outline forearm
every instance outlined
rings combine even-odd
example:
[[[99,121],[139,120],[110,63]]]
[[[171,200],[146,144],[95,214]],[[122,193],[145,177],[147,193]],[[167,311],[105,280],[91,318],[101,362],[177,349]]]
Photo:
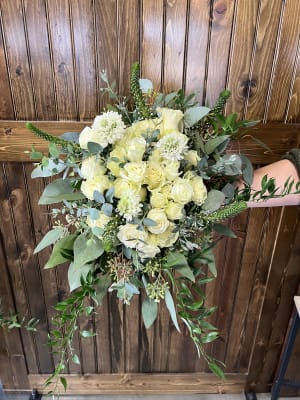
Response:
[[[254,171],[254,175],[253,182],[251,186],[255,191],[261,190],[261,182],[262,178],[266,175],[270,178],[274,178],[276,182],[276,187],[279,188],[278,192],[279,194],[284,187],[284,184],[290,176],[290,180],[294,180],[294,184],[292,192],[295,190],[295,186],[299,179],[298,173],[296,167],[290,160],[284,159],[274,163],[258,169]],[[275,206],[296,205],[300,205],[300,193],[298,194],[291,194],[281,197],[271,199],[264,201],[250,201],[246,203],[250,207],[271,207]]]

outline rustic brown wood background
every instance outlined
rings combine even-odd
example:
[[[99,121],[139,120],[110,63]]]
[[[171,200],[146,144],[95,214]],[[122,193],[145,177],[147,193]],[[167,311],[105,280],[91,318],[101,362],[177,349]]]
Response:
[[[83,121],[90,121],[103,107],[105,100],[100,94],[100,72],[105,69],[111,79],[116,79],[119,91],[124,94],[128,93],[128,76],[133,61],[140,61],[143,76],[151,79],[157,88],[169,91],[183,87],[189,92],[195,91],[203,104],[213,105],[220,90],[227,86],[233,93],[226,111],[235,111],[241,118],[258,119],[267,124],[256,129],[256,134],[268,143],[274,153],[269,153],[248,141],[241,143],[239,148],[258,164],[273,161],[292,146],[299,146],[300,98],[300,0],[0,0],[0,133],[0,293],[3,311],[41,318],[39,333],[0,330],[0,377],[6,389],[27,389],[42,382],[45,374],[51,373],[54,361],[46,345],[54,305],[68,293],[66,269],[44,270],[43,266],[49,255],[48,250],[34,256],[31,251],[51,226],[46,207],[38,207],[37,202],[46,182],[30,179],[31,164],[25,161],[24,150],[29,150],[33,139],[24,128],[24,120],[53,121],[44,125],[57,133],[71,129],[81,129]],[[219,305],[213,321],[220,329],[221,339],[208,347],[209,353],[225,362],[228,380],[222,383],[216,381],[198,357],[187,336],[177,334],[165,309],[161,308],[161,317],[150,330],[144,330],[140,315],[140,298],[135,300],[128,310],[113,297],[106,299],[93,318],[80,321],[80,328],[97,330],[97,336],[89,341],[76,338],[75,346],[82,358],[81,366],[69,365],[69,374],[86,374],[84,379],[72,375],[71,384],[74,392],[98,393],[108,391],[191,392],[240,391],[244,388],[260,392],[269,390],[278,364],[293,305],[293,295],[297,293],[300,280],[300,213],[297,207],[262,208],[243,213],[230,223],[239,238],[224,240],[217,249],[219,273],[217,280],[206,288],[209,303]],[[299,368],[300,344],[299,339],[288,373],[290,378],[300,378]]]

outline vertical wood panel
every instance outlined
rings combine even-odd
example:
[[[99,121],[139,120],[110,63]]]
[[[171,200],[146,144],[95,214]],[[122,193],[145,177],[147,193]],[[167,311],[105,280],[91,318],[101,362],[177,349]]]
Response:
[[[139,371],[139,364],[140,342],[140,319],[141,313],[140,304],[140,300],[139,296],[135,295],[131,301],[130,306],[125,308],[125,322],[124,320],[125,328],[125,332],[124,336],[125,344],[125,365],[124,367],[126,372],[134,372]]]
[[[14,119],[14,113],[12,100],[9,82],[8,72],[6,63],[2,32],[1,15],[1,8],[0,10],[0,94],[1,92],[0,101],[0,119]]]
[[[0,207],[1,233],[2,237],[5,237],[5,242],[3,243],[5,252],[9,256],[7,259],[7,263],[11,276],[16,306],[16,310],[23,316],[31,316],[28,303],[28,299],[26,295],[26,288],[20,254],[20,248],[17,240],[14,223],[12,207],[20,204],[20,198],[17,197],[18,191],[14,191],[6,186],[6,172],[7,165],[2,165],[0,172]],[[37,373],[38,371],[34,345],[32,335],[28,332],[22,329],[22,338],[24,345],[27,366],[30,371]],[[20,164],[16,164],[15,171],[16,175],[22,176],[22,169]],[[24,223],[24,219],[21,219],[18,223]]]
[[[164,71],[164,90],[168,92],[182,88],[184,77],[185,44],[186,34],[187,0],[167,0],[166,15],[166,25],[165,48]]]
[[[132,64],[140,59],[139,22],[140,10],[139,6],[141,1],[135,0],[118,0],[117,4],[118,6],[118,46],[119,58],[118,62],[119,74],[118,73],[119,81],[119,90],[120,94],[124,95],[129,93],[130,86],[129,83],[129,77]]]
[[[118,66],[117,62],[118,56],[118,43],[117,30],[118,26],[117,21],[117,5],[115,0],[109,0],[103,1],[99,0],[95,0],[96,33],[95,40],[96,38],[96,52],[98,60],[98,66],[97,75],[100,76],[100,71],[105,70],[110,81],[111,82],[118,79]],[[98,111],[102,110],[108,101],[107,96],[101,96],[98,92]],[[104,83],[100,81],[100,88]]]
[[[210,15],[210,9],[209,2],[205,0],[190,0],[189,27],[187,49],[186,48],[187,54],[186,75],[185,88],[187,93],[196,92],[197,94],[197,100],[201,103],[203,99],[203,95],[206,67],[207,48],[209,44],[208,42],[208,38]]]
[[[152,81],[156,90],[160,90],[161,88],[163,44],[163,33],[164,29],[163,24],[164,9],[163,4],[163,0],[143,0],[142,13],[142,31],[141,29],[142,39],[141,66],[142,77],[146,77]]]
[[[153,372],[168,372],[168,363],[170,339],[170,333],[175,329],[171,321],[169,313],[165,306],[164,302],[160,302],[159,307],[159,317],[155,324],[154,348],[153,365]]]
[[[50,39],[51,53],[53,62],[54,76],[56,92],[56,98],[58,119],[67,120],[74,120],[78,119],[78,108],[75,84],[75,76],[73,62],[72,43],[70,27],[71,18],[69,10],[69,4],[68,0],[46,0],[46,5]]]
[[[26,27],[28,38],[29,51],[31,64],[33,85],[36,102],[36,115],[37,119],[46,120],[53,120],[57,119],[56,104],[56,100],[54,92],[52,64],[50,57],[48,38],[47,23],[45,9],[45,4],[44,0],[23,0],[24,2]]]
[[[139,371],[149,372],[153,372],[153,367],[154,359],[153,361],[154,353],[154,325],[147,329],[145,327],[142,317],[140,319],[140,356],[139,354],[140,364],[139,362],[140,367]],[[145,293],[141,293],[141,303],[142,305],[145,298]]]
[[[257,30],[257,38],[255,46],[255,51],[253,63],[253,67],[250,74],[248,85],[249,97],[247,98],[246,113],[247,119],[262,119],[264,116],[268,94],[269,85],[272,69],[273,60],[275,53],[277,37],[282,10],[284,9],[284,3],[276,0],[264,0],[261,2],[259,19]]]
[[[248,90],[249,74],[252,56],[255,28],[257,19],[258,5],[258,1],[239,0],[237,5],[232,42],[232,50],[230,56],[228,82],[227,87],[231,90],[232,95],[226,108],[227,112],[236,112],[240,119],[243,115],[245,99],[248,97]]]
[[[4,328],[0,328],[0,378],[5,388],[18,389],[26,387],[28,383],[26,363],[20,335],[20,331],[16,330],[17,329],[9,330]],[[5,315],[9,315],[11,313],[15,313],[14,300],[11,285],[9,280],[10,276],[6,260],[3,244],[3,237],[0,233],[0,275],[1,277],[0,282],[1,310]]]
[[[95,322],[97,337],[96,335],[97,361],[97,373],[111,373],[111,346],[110,339],[111,341],[110,332],[110,321],[109,317],[110,313],[108,301],[108,295],[103,300],[102,304],[97,308],[95,318]]]
[[[29,64],[27,52],[27,47],[24,29],[22,4],[21,0],[16,0],[13,2],[1,0],[0,4],[2,15],[4,41],[7,51],[8,64],[10,72],[12,89],[14,99],[16,119],[35,119],[35,108]]]
[[[208,72],[207,79],[206,104],[213,106],[217,99],[220,92],[225,88],[226,83],[228,56],[230,47],[230,42],[235,1],[233,0],[215,0],[213,4],[212,15],[212,25],[210,45]]]
[[[300,50],[298,47],[298,62],[293,86],[289,105],[287,115],[287,122],[294,123],[299,122],[300,118]]]
[[[300,13],[300,2],[291,0],[287,0],[284,12],[282,30],[280,37],[280,44],[278,52],[278,56],[276,64],[275,75],[272,82],[270,105],[267,111],[267,120],[283,120],[285,117],[286,111],[288,107],[289,93],[292,83],[293,85],[292,78],[296,59],[300,30],[300,21],[299,17]]]
[[[40,268],[37,261],[37,257],[33,256],[33,251],[35,244],[31,213],[29,206],[27,197],[26,184],[23,167],[12,163],[6,165],[6,174],[8,182],[9,193],[11,201],[11,209],[15,232],[16,241],[18,248],[20,267],[23,272],[24,276],[25,293],[27,294],[27,299],[29,307],[29,315],[36,317],[40,320],[40,329],[38,333],[33,335],[33,350],[36,355],[36,364],[33,370],[44,371],[48,372],[52,370],[52,364],[51,357],[45,349],[45,343],[47,343],[47,332],[48,328],[47,319],[45,313],[44,296],[41,283]]]
[[[116,297],[116,293],[112,293],[109,297],[110,297],[110,321],[111,343],[111,369],[112,373],[120,373],[125,371],[125,350],[124,346],[125,342],[124,331],[124,326],[125,322],[124,317],[125,310],[124,309],[125,305]]]
[[[75,57],[77,90],[79,111],[80,120],[93,120],[97,112],[97,97],[99,93],[98,88],[98,82],[96,74],[95,39],[94,36],[94,15],[93,0],[72,0],[70,4],[72,12],[72,23],[73,29]]]
[[[273,341],[276,336],[276,330],[274,325],[276,324],[276,315],[278,311],[278,306],[281,296],[282,286],[286,275],[286,271],[289,261],[291,253],[291,246],[286,246],[286,243],[294,243],[298,225],[300,213],[295,211],[294,207],[287,207],[282,211],[282,216],[278,225],[278,235],[275,240],[275,246],[274,253],[270,252],[270,266],[265,285],[265,293],[262,306],[260,322],[257,333],[256,342],[247,381],[252,389],[256,389],[256,385],[260,390],[267,387],[261,383],[268,381],[274,373],[276,366],[269,363],[269,357],[272,357],[273,350],[280,348],[280,344]],[[289,291],[289,298],[286,298],[287,303],[286,316],[290,315],[293,301],[293,288],[295,293],[299,284],[299,273],[296,281],[292,282]]]

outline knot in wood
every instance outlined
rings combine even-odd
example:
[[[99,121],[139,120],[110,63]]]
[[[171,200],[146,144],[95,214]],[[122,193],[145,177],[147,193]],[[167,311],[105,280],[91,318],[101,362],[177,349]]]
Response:
[[[22,67],[19,65],[17,66],[15,71],[17,76],[21,76],[23,74]]]
[[[226,4],[224,3],[221,3],[217,4],[214,10],[216,14],[221,15],[225,14],[225,13],[227,9]]]
[[[12,128],[5,128],[4,130],[4,134],[7,135],[12,135]]]
[[[248,80],[244,80],[241,85],[242,87],[243,96],[245,97],[249,96],[250,97],[254,95],[256,91],[257,85],[257,80],[255,79],[246,79]]]

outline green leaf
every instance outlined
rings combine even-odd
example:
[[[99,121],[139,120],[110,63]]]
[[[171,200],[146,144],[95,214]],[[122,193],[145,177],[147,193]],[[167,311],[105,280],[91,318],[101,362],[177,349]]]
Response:
[[[66,393],[67,387],[67,381],[65,377],[61,376],[60,377],[60,381],[64,388],[64,389]]]
[[[213,229],[219,234],[223,236],[227,236],[229,237],[236,238],[237,237],[233,231],[227,226],[222,224],[216,223],[213,225]]]
[[[39,165],[33,170],[31,174],[31,178],[49,177],[57,174],[61,172],[66,169],[67,166],[65,164],[62,160],[58,160],[58,163],[56,163],[51,159],[49,159],[49,162],[47,166],[43,166]]]
[[[71,184],[71,180],[67,179],[59,179],[47,185],[39,201],[40,205],[50,204],[60,202],[64,200],[71,201],[86,198],[81,192],[74,192],[74,189]]]
[[[143,220],[143,224],[146,226],[156,226],[157,224],[155,221],[149,218],[144,218]]]
[[[240,157],[242,160],[242,172],[243,178],[248,185],[251,185],[253,180],[253,175],[254,171],[253,170],[253,166],[251,162],[246,156],[242,155],[240,155]]]
[[[94,236],[89,238],[84,234],[80,234],[77,238],[74,244],[74,267],[78,268],[98,258],[103,254],[104,250],[103,245],[101,240]]]
[[[98,143],[92,142],[88,142],[87,145],[89,152],[93,154],[101,153],[103,149],[103,147]]]
[[[230,138],[230,135],[221,135],[223,136],[218,136],[207,141],[205,145],[205,150],[207,154],[211,154],[222,144]]]
[[[152,82],[148,79],[139,79],[139,84],[140,88],[142,91],[142,92],[147,94],[148,93],[152,91],[153,90],[153,86]]]
[[[73,249],[73,245],[75,240],[76,240],[77,236],[76,234],[71,234],[59,240],[54,246],[51,255],[44,268],[48,269],[52,268],[69,260],[68,258],[63,255],[63,250],[69,250]]]
[[[207,198],[202,206],[202,209],[206,211],[212,212],[215,211],[220,208],[220,207],[223,203],[225,199],[225,195],[223,192],[213,189],[212,190],[208,192]]]
[[[180,333],[180,329],[178,324],[176,311],[173,299],[171,294],[169,290],[167,289],[165,289],[165,302],[168,309],[173,323],[179,333]]]
[[[93,270],[94,266],[93,264],[85,264],[79,267],[78,267],[73,263],[71,263],[68,270],[68,281],[70,289],[71,292],[76,289],[80,287],[81,287],[81,276],[85,279],[88,273]]]
[[[39,243],[35,249],[34,252],[34,254],[42,250],[48,246],[53,244],[62,237],[65,231],[66,230],[62,227],[58,227],[48,232],[47,233]]]
[[[51,142],[49,144],[49,151],[50,155],[54,158],[58,158],[60,154],[60,152],[56,144]]]
[[[219,333],[216,331],[212,331],[214,332],[209,332],[209,333],[202,337],[201,341],[203,342],[201,343],[209,343],[215,340],[219,337]]]
[[[158,311],[158,307],[157,302],[156,302],[148,297],[143,301],[142,308],[142,313],[143,319],[145,326],[147,329],[153,324],[157,317]]]
[[[80,334],[80,336],[84,338],[88,338],[96,336],[96,333],[84,330],[85,331],[81,331]]]
[[[225,379],[225,376],[223,370],[214,362],[209,362],[208,365],[211,371],[217,376],[222,379]]]
[[[196,124],[199,121],[210,112],[210,109],[207,107],[197,106],[193,106],[195,107],[190,107],[185,111],[184,116],[184,122],[186,127],[189,128]]]
[[[167,256],[167,267],[175,268],[181,275],[187,278],[193,282],[195,282],[195,278],[193,272],[188,263],[188,261],[185,256],[181,253],[177,252],[169,252]]]
[[[80,365],[80,359],[79,358],[75,353],[72,357],[72,361],[76,364]]]

